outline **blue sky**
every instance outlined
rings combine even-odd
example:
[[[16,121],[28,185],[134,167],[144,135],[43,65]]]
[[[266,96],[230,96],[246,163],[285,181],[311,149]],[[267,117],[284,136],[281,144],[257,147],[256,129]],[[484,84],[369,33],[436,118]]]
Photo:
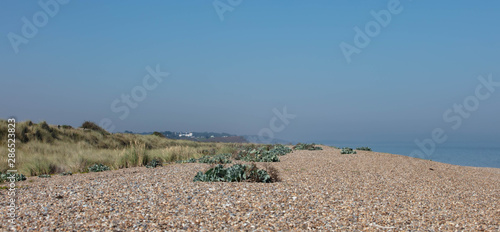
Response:
[[[339,46],[343,42],[354,45],[355,26],[364,30],[366,24],[375,20],[370,11],[388,10],[389,1],[284,1],[242,0],[239,5],[231,6],[229,2],[220,0],[234,9],[224,13],[222,22],[211,1],[108,1],[94,2],[70,1],[59,8],[26,44],[18,44],[16,53],[8,36],[10,32],[23,37],[23,16],[33,24],[33,16],[44,9],[35,1],[0,1],[0,74],[2,78],[0,89],[0,119],[15,115],[20,120],[47,121],[52,124],[69,124],[78,127],[85,119],[99,123],[103,118],[109,119],[117,131],[212,131],[239,134],[257,134],[275,118],[274,109],[282,110],[286,105],[288,113],[296,115],[282,131],[274,133],[277,138],[307,141],[410,141],[427,138],[436,127],[443,128],[452,141],[499,143],[500,89],[482,101],[457,130],[450,129],[453,124],[443,119],[443,113],[455,104],[462,104],[467,97],[473,95],[480,75],[500,81],[500,32],[498,28],[500,3],[495,1],[477,3],[470,1],[400,1],[400,13],[391,15],[391,19],[359,54],[353,54],[348,64]],[[141,85],[148,68],[157,66],[168,75],[122,120],[121,115],[111,109],[112,102]]]

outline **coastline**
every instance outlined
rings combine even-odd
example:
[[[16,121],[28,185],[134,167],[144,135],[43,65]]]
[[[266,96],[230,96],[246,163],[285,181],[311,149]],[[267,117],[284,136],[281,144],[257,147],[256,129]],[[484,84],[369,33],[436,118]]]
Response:
[[[449,143],[451,144],[442,145],[438,146],[434,152],[430,156],[426,156],[425,159],[439,162],[449,164],[472,167],[481,167],[500,168],[500,146],[491,143],[481,144]],[[399,155],[410,156],[411,152],[418,147],[413,143],[408,142],[392,143],[370,143],[348,142],[327,142],[323,144],[334,146],[345,146],[355,148],[361,146],[366,146],[371,147],[373,151]]]
[[[500,196],[500,169],[458,166],[386,153],[360,151],[356,154],[340,154],[339,149],[323,146],[323,151],[295,151],[280,158],[282,162],[268,163],[279,170],[282,181],[274,183],[201,183],[192,181],[196,172],[211,166],[206,164],[171,164],[153,169],[137,167],[97,173],[75,174],[71,176],[56,176],[47,179],[31,177],[18,188],[19,209],[18,229],[32,228],[37,225],[37,229],[120,230],[140,229],[147,230],[291,230],[355,230],[388,228],[398,230],[498,230],[500,226],[498,221]],[[259,167],[265,163],[256,163]]]

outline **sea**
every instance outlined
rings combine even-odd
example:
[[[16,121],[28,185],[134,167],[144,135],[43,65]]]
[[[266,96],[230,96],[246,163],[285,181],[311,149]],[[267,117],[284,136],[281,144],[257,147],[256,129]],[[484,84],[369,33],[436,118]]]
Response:
[[[461,143],[454,143],[452,144],[447,143],[436,145],[435,150],[429,155],[425,155],[422,157],[416,157],[449,164],[465,166],[500,168],[500,144],[483,144]],[[325,142],[321,144],[342,148],[340,147],[348,147],[352,148],[363,147],[371,147],[372,151],[410,156],[414,150],[418,150],[420,148],[414,143],[406,143],[402,142],[394,143],[367,143],[345,142]]]

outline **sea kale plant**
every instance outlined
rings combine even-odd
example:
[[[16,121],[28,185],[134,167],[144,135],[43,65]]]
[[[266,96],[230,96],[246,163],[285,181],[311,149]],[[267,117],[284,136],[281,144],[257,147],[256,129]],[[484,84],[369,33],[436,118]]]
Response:
[[[224,164],[233,162],[230,159],[232,155],[233,154],[229,154],[225,153],[227,154],[210,155],[206,155],[198,159],[191,158],[187,160],[184,160],[176,161],[176,163],[199,163],[218,164]]]
[[[357,148],[356,149],[356,150],[371,151],[373,150],[369,147],[359,147]]]
[[[4,182],[5,181],[10,181],[9,177],[14,176],[14,178],[16,182],[21,181],[22,181],[26,180],[26,177],[22,174],[14,173],[16,174],[2,173],[0,175],[0,183]]]
[[[196,163],[197,161],[197,159],[193,158],[189,158],[191,159],[183,160],[177,160],[176,163]]]
[[[101,164],[95,164],[93,165],[88,168],[89,172],[99,172],[111,170],[110,169],[108,166]]]
[[[288,153],[292,152],[292,149],[281,144],[275,145],[266,145],[258,146],[254,144],[248,145],[242,145],[236,153],[230,154],[229,153],[214,155],[206,155],[198,159],[190,158],[192,159],[176,161],[176,163],[198,163],[219,164],[223,164],[232,163],[231,159],[247,161],[252,162],[279,162],[279,157],[287,154]]]
[[[258,162],[280,162],[279,157],[289,153],[293,150],[288,147],[279,144],[273,146],[271,145],[267,145],[254,148],[247,150],[241,150],[234,159],[240,159],[245,161]]]
[[[246,153],[242,154],[241,160],[255,162],[279,162],[279,159],[277,154],[272,153],[264,148],[260,148],[258,149],[254,149]]]
[[[222,164],[231,163],[232,161],[230,160],[231,154],[218,154],[214,156],[204,156],[197,160],[199,164],[200,163],[217,164]]]
[[[261,169],[257,169],[254,164],[249,165],[241,164],[236,164],[230,167],[226,168],[220,164],[204,172],[198,172],[193,180],[194,182],[198,181],[205,182],[240,182],[244,181],[269,183],[273,180],[266,170]]]
[[[294,150],[324,150],[320,147],[316,146],[316,144],[314,143],[310,144],[304,143],[296,143],[298,144],[293,147]]]
[[[344,147],[343,149],[342,147],[341,154],[357,154],[357,152],[353,150],[354,149],[348,147]]]
[[[278,144],[274,146],[270,151],[275,153],[280,156],[285,155],[292,152],[293,150],[290,148],[281,144]]]
[[[162,162],[158,159],[154,159],[150,161],[146,166],[148,168],[155,168],[161,166],[162,166]]]

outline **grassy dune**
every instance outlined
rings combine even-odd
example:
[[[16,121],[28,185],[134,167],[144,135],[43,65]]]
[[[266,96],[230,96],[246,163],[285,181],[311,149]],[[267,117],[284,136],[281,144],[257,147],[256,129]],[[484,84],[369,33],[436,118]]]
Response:
[[[88,167],[97,163],[101,163],[115,169],[145,165],[151,160],[156,158],[164,162],[170,162],[192,158],[198,158],[206,154],[231,153],[237,150],[238,144],[222,143],[208,143],[179,140],[174,140],[163,138],[153,135],[122,134],[122,133],[111,134],[93,124],[83,125],[91,129],[64,127],[49,125],[45,122],[36,123],[25,121],[16,124],[16,169],[21,173],[27,175],[53,174],[64,172],[86,172]],[[0,120],[0,146],[6,149],[0,149],[0,172],[4,172],[8,169],[7,162],[7,120]]]

